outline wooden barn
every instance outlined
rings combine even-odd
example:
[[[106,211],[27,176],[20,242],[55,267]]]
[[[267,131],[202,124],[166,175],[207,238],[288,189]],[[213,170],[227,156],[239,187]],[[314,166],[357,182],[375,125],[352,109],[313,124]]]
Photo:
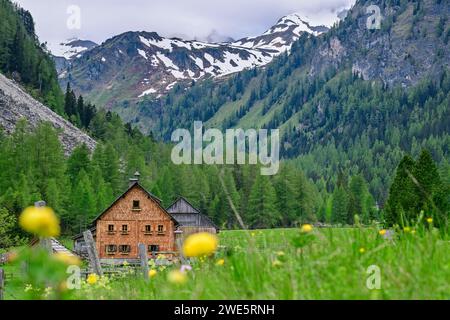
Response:
[[[146,245],[149,258],[156,258],[159,254],[163,254],[170,259],[177,255],[177,245],[176,238],[197,232],[205,231],[213,233],[219,232],[217,226],[206,216],[202,214],[185,199],[181,197],[166,209],[162,207],[161,200],[146,190],[139,182],[139,173],[136,172],[135,177],[130,180],[129,188],[94,220],[90,229],[94,239],[101,263],[119,263],[123,261],[133,262],[138,260],[138,244],[142,243]],[[87,248],[82,233],[73,238],[74,242],[74,252],[83,257],[87,257]]]
[[[219,232],[219,228],[214,224],[210,218],[203,214],[196,208],[186,199],[183,197],[179,197],[175,202],[166,209],[169,214],[179,223],[179,229],[183,232],[183,236],[198,232],[209,232],[214,234]]]

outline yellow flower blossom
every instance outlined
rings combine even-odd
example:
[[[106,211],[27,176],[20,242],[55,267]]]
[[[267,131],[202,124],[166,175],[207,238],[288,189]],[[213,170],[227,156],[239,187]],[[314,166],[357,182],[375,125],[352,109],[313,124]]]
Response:
[[[167,274],[167,279],[170,283],[177,284],[184,284],[187,282],[188,278],[186,274],[187,273],[182,272],[179,270],[173,270]]]
[[[275,254],[279,257],[281,257],[285,255],[286,254],[282,251],[279,251]]]
[[[206,232],[201,232],[203,233],[198,233],[190,235],[184,242],[183,247],[183,254],[187,257],[194,257],[205,256],[209,255],[213,253],[217,250],[218,242],[217,236]]]
[[[427,218],[426,220],[430,225],[433,221],[433,218],[431,217]]]
[[[223,259],[219,259],[218,261],[217,259],[216,265],[219,266],[223,266],[225,262],[225,260]]]
[[[255,237],[256,233],[255,232],[251,232],[251,236],[254,237]]]
[[[157,271],[154,269],[150,269],[152,270],[149,270],[148,274],[149,278],[152,278],[156,276],[157,275]]]
[[[86,281],[88,284],[93,285],[97,283],[99,279],[98,275],[96,274],[89,274]]]
[[[19,223],[22,228],[26,231],[42,237],[55,237],[59,235],[60,231],[59,220],[52,209],[48,207],[36,207],[32,206],[25,209],[22,213],[19,218]]]
[[[365,253],[366,249],[365,251],[365,248],[361,247],[359,250],[359,251],[361,254]]]
[[[66,264],[67,265],[75,265],[79,266],[81,265],[81,261],[77,256],[63,252],[59,252],[54,255],[54,257],[55,259]]]
[[[64,292],[68,290],[67,283],[67,281],[63,281],[59,284],[58,289],[59,287],[59,291]]]
[[[274,260],[272,263],[272,266],[275,267],[280,267],[282,266],[282,262],[278,260]]]
[[[383,229],[379,231],[379,235],[383,236],[386,235],[387,231],[386,229]]]
[[[409,233],[411,230],[411,228],[409,227],[404,227],[403,230],[405,233]]]
[[[310,224],[305,224],[301,226],[301,232],[306,233],[308,233],[312,231],[313,230],[313,226]]]

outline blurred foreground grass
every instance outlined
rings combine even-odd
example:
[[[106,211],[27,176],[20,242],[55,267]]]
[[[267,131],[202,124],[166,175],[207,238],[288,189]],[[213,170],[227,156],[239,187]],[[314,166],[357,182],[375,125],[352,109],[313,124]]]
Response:
[[[194,260],[191,271],[187,272],[188,280],[184,283],[171,283],[167,278],[168,273],[179,266],[165,267],[155,267],[156,271],[148,282],[130,272],[110,278],[99,280],[92,284],[84,283],[81,290],[71,290],[70,299],[450,299],[450,242],[448,236],[440,234],[435,230],[431,231],[423,230],[415,232],[397,232],[391,240],[381,236],[376,228],[325,228],[312,230],[310,239],[299,246],[295,239],[299,236],[299,229],[281,229],[246,231],[224,231],[220,233],[220,249],[214,257]],[[381,290],[371,290],[367,288],[366,283],[368,277],[367,268],[372,265],[379,266],[381,273]],[[20,298],[26,284],[19,282],[7,288],[6,299]]]

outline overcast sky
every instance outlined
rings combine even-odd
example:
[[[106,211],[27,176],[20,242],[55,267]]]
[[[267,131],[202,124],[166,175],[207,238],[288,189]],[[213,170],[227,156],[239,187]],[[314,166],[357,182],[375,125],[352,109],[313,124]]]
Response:
[[[37,33],[42,43],[46,41],[52,44],[74,37],[91,40],[100,43],[113,36],[128,31],[155,31],[164,36],[177,36],[187,39],[204,38],[214,30],[220,34],[233,37],[235,39],[260,34],[277,22],[278,18],[291,13],[298,12],[312,21],[314,25],[329,24],[340,10],[351,6],[356,0],[201,0],[13,0],[32,13],[35,20]],[[80,7],[81,29],[68,29],[67,24],[70,15],[66,12],[71,5]]]

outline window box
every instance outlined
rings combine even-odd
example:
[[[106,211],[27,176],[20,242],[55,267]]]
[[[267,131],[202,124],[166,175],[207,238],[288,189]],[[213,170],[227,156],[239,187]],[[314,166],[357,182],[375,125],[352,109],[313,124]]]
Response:
[[[129,231],[122,230],[121,233],[123,235],[128,235],[129,233]]]
[[[106,245],[106,253],[109,255],[114,255],[117,251],[117,245]]]
[[[115,234],[114,224],[113,226],[113,224],[109,224],[108,227],[108,229],[107,230],[109,235],[111,235]]]
[[[119,245],[119,251],[121,255],[128,255],[131,251],[131,246],[129,245]]]

